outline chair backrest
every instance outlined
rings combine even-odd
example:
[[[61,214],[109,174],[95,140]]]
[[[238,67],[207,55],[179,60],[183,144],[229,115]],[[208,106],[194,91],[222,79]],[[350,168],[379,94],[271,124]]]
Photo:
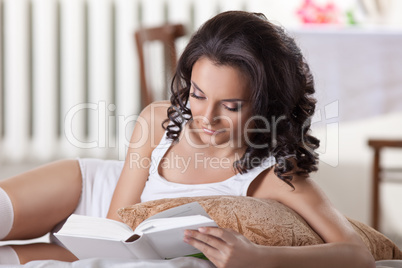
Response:
[[[141,104],[142,108],[155,101],[154,92],[149,81],[147,81],[146,64],[144,49],[147,44],[151,42],[159,42],[163,44],[164,50],[164,56],[166,72],[172,76],[175,72],[177,60],[177,55],[175,43],[176,39],[185,35],[185,27],[181,24],[166,24],[158,27],[142,28],[135,32],[135,38],[140,66],[141,95]],[[164,91],[164,98],[167,98],[167,87]]]

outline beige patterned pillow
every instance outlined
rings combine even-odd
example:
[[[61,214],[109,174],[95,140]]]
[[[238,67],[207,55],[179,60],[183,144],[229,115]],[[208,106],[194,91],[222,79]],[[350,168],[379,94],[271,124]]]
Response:
[[[123,208],[118,211],[121,219],[133,229],[144,220],[157,213],[177,206],[196,201],[203,207],[213,220],[222,228],[229,228],[239,232],[256,244],[278,246],[297,246],[321,244],[324,242],[317,233],[315,233],[302,217],[289,208],[273,200],[260,199],[249,197],[225,196],[211,196],[207,197],[188,197],[156,200],[138,204]],[[350,222],[361,237],[376,260],[391,259],[402,259],[402,253],[394,243],[385,236],[366,225],[362,223],[349,219]]]

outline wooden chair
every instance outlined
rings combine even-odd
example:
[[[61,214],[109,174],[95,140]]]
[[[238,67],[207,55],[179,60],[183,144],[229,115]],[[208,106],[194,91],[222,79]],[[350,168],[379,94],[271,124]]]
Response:
[[[144,51],[145,46],[151,42],[158,42],[163,44],[165,65],[167,74],[172,77],[176,69],[177,57],[176,47],[175,43],[176,39],[185,35],[185,27],[181,24],[166,24],[158,27],[142,28],[135,32],[135,38],[140,66],[141,97],[141,107],[143,108],[149,104],[156,100],[154,96],[151,84],[147,79],[146,68],[146,59]],[[163,97],[167,99],[168,87],[164,91]],[[167,81],[165,81],[167,86]]]
[[[396,140],[374,139],[369,139],[368,145],[374,149],[374,154],[372,174],[372,216],[371,223],[373,228],[377,230],[379,229],[380,205],[380,199],[379,188],[380,184],[384,179],[382,175],[382,171],[387,170],[382,167],[380,163],[382,150],[386,148],[402,148],[402,140]],[[398,172],[402,171],[402,169],[392,169],[392,171],[396,171]]]

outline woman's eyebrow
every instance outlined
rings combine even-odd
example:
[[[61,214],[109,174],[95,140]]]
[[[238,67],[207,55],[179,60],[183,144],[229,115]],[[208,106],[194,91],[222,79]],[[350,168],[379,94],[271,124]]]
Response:
[[[232,99],[226,99],[220,100],[223,102],[243,102],[247,101],[243,99],[234,98]],[[194,81],[191,81],[191,84],[198,90],[203,94],[205,95],[205,94]]]
[[[205,94],[194,81],[191,81],[191,84],[198,90],[205,95]]]

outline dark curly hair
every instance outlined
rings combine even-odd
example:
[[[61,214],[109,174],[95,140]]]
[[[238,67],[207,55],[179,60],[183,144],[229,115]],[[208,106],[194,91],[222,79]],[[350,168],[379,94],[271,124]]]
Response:
[[[314,114],[316,101],[313,95],[315,91],[313,77],[305,60],[294,40],[280,27],[269,22],[263,14],[238,11],[230,11],[219,14],[207,21],[191,38],[178,62],[177,69],[171,84],[171,105],[167,112],[168,117],[163,124],[169,138],[177,141],[181,132],[183,120],[192,120],[191,110],[187,106],[191,84],[191,75],[193,66],[201,57],[205,57],[217,64],[237,68],[247,76],[251,93],[252,115],[267,120],[255,120],[254,129],[267,129],[266,122],[271,121],[270,131],[262,131],[254,133],[251,140],[254,145],[248,145],[245,154],[233,164],[239,173],[243,173],[252,168],[253,159],[262,160],[269,156],[274,156],[277,163],[274,169],[275,174],[291,186],[292,174],[305,175],[317,170],[318,155],[315,151],[319,145],[319,140],[310,134],[310,118]]]

